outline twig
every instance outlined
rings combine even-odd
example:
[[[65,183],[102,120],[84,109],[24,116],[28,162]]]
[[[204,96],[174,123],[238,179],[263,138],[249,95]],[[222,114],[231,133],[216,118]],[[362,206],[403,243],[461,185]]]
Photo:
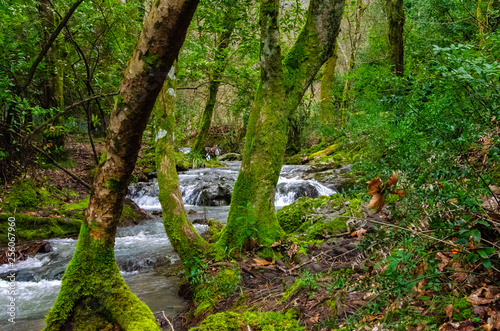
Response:
[[[162,314],[165,319],[168,323],[171,328],[172,331],[175,331],[173,326],[169,320],[166,316],[163,310],[162,313]]]
[[[305,262],[300,265],[294,267],[288,270],[288,272],[290,272],[305,265],[310,263],[314,261],[316,261],[314,260],[325,253],[324,251],[322,252],[317,255],[312,257],[309,261]]]

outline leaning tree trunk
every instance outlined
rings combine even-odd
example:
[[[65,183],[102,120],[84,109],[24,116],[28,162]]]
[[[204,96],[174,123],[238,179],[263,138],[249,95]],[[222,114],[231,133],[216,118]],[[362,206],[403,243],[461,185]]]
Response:
[[[280,61],[279,32],[276,21],[275,2],[263,1],[261,5],[261,28],[262,32],[261,51],[261,80],[250,115],[242,164],[233,192],[227,225],[218,244],[229,249],[240,248],[255,240],[262,245],[269,245],[279,239],[283,233],[276,219],[274,202],[277,184],[283,161],[287,139],[287,118],[298,106],[306,90],[325,61],[332,56],[342,17],[344,0],[310,0],[306,23],[292,48],[282,62]],[[284,107],[280,106],[284,97]]]
[[[389,51],[389,62],[392,67],[392,69],[397,76],[403,76],[404,72],[404,42],[403,37],[405,18],[403,0],[386,0],[386,11],[388,18],[388,29]]]
[[[222,28],[223,30],[217,39],[217,46],[214,67],[208,89],[209,93],[202,116],[199,127],[199,131],[192,151],[199,154],[204,154],[208,135],[217,98],[218,91],[227,62],[227,49],[229,46],[231,36],[235,28],[236,19],[235,12],[236,9],[229,5],[228,11],[224,16],[222,20]]]
[[[326,62],[323,67],[323,71],[322,75],[320,91],[320,120],[322,125],[326,125],[333,124],[334,116],[334,110],[332,96],[332,85],[334,80],[335,74],[335,70],[338,57],[337,50],[337,44],[335,47],[334,53]]]
[[[56,302],[46,318],[47,325],[45,330],[96,330],[116,328],[123,330],[158,330],[159,328],[150,309],[133,294],[125,283],[120,273],[114,257],[114,243],[117,227],[130,177],[133,170],[141,144],[143,133],[156,98],[185,38],[187,29],[199,0],[159,0],[148,15],[131,59],[125,72],[120,89],[120,94],[111,116],[106,146],[106,158],[100,165],[94,181],[88,206],[80,233],[76,250],[63,278],[60,292]]]
[[[156,165],[159,189],[159,200],[161,204],[165,230],[174,249],[182,261],[188,261],[194,257],[201,258],[208,252],[208,243],[198,234],[189,220],[183,204],[175,161],[174,141],[173,137],[175,122],[176,86],[176,66],[172,66],[164,86],[164,91],[161,96],[161,105],[157,106],[154,114],[155,126],[157,131],[155,140],[156,152]]]

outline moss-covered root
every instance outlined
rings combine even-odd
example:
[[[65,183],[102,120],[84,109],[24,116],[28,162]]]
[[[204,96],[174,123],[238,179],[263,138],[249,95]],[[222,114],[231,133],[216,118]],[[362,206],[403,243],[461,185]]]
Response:
[[[81,229],[76,251],[64,275],[60,292],[54,306],[46,317],[47,326],[44,330],[48,331],[67,330],[75,330],[90,331],[106,329],[111,329],[117,327],[121,330],[133,331],[138,330],[160,330],[153,314],[148,307],[133,294],[125,283],[116,264],[114,256],[113,242],[92,239],[89,232],[89,227],[84,224]]]

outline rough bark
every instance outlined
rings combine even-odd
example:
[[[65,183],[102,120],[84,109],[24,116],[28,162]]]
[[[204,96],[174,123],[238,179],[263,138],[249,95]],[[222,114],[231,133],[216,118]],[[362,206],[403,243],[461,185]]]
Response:
[[[65,329],[96,330],[111,326],[115,326],[123,330],[159,330],[154,316],[146,305],[139,300],[129,289],[120,274],[114,258],[114,239],[127,188],[137,157],[141,145],[142,135],[156,98],[185,38],[186,32],[199,0],[158,0],[146,19],[132,57],[124,74],[117,102],[111,116],[106,145],[106,156],[100,165],[94,182],[76,250],[63,278],[60,292],[56,302],[46,319],[47,325],[45,330],[61,330]]]
[[[199,127],[199,131],[193,148],[193,152],[204,155],[208,133],[210,128],[214,110],[216,103],[218,91],[227,62],[227,49],[230,43],[230,39],[235,27],[236,17],[234,13],[235,9],[229,5],[228,12],[224,14],[222,21],[222,28],[223,30],[217,39],[217,46],[214,67],[209,84],[209,93],[202,116]]]
[[[337,47],[335,47],[334,53],[326,62],[323,67],[323,71],[322,75],[320,91],[320,120],[322,125],[326,125],[333,124],[334,116],[334,110],[332,96],[332,86],[335,74],[335,69],[338,57],[337,51]]]
[[[198,234],[189,220],[183,204],[175,162],[175,158],[174,141],[173,137],[175,122],[176,86],[176,66],[172,66],[164,86],[164,91],[160,97],[161,105],[157,106],[154,113],[155,125],[157,131],[155,140],[156,152],[156,165],[159,190],[159,198],[162,208],[162,213],[166,232],[174,249],[182,261],[187,261],[195,257],[200,258],[206,254],[208,250],[208,243],[202,238]]]
[[[332,55],[338,33],[344,5],[344,0],[312,0],[309,5],[306,23],[293,46],[282,63],[279,44],[279,32],[276,21],[275,2],[261,1],[261,80],[250,115],[241,169],[233,192],[227,225],[218,244],[229,249],[240,248],[251,242],[253,238],[260,244],[269,245],[280,238],[283,232],[276,219],[274,202],[277,184],[283,161],[287,139],[287,120],[291,112],[295,111],[312,80],[325,61]]]
[[[397,76],[403,76],[404,72],[404,42],[403,37],[405,18],[403,0],[386,0],[386,11],[388,18],[388,30],[389,52],[389,62],[392,67],[392,69]]]

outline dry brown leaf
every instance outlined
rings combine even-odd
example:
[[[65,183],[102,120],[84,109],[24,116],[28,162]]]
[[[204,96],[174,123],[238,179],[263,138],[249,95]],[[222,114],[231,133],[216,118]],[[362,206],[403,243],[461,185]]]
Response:
[[[393,173],[387,181],[386,185],[386,189],[389,190],[391,189],[391,187],[396,185],[398,181],[397,175],[394,171]]]
[[[467,298],[470,303],[474,305],[484,305],[489,304],[494,301],[495,301],[500,298],[500,288],[493,286],[490,286],[486,287],[482,287],[479,289],[475,291]]]
[[[377,177],[377,178],[370,180],[372,181],[367,182],[368,186],[368,193],[366,194],[370,194],[372,195],[377,193],[381,191],[382,187],[382,183],[381,179]]]
[[[472,322],[468,320],[459,323],[449,322],[442,325],[439,329],[439,331],[475,331],[475,327],[474,327]]]
[[[450,320],[452,319],[454,309],[453,308],[453,304],[450,304],[444,308],[445,313],[446,315],[446,319],[447,317],[449,321]]]
[[[315,316],[310,318],[309,321],[313,323],[317,323],[319,320],[319,315],[321,314],[317,313],[316,314]]]
[[[368,206],[370,207],[377,208],[375,214],[380,212],[382,209],[384,205],[385,201],[384,195],[380,193],[376,193],[372,198]]]
[[[361,229],[354,231],[349,235],[352,237],[353,237],[357,236],[359,240],[363,239],[364,234],[368,233],[366,232],[368,231],[362,228]]]
[[[274,263],[274,261],[270,262],[266,260],[257,258],[254,258],[254,262],[256,262],[250,266],[260,266],[273,265]]]
[[[298,245],[296,244],[294,244],[288,249],[287,254],[290,258],[291,260],[292,258],[298,251]]]
[[[382,181],[379,177],[375,178],[368,182],[368,190],[367,194],[373,195],[373,196],[368,206],[372,207],[377,209],[375,214],[379,213],[382,209],[384,205],[385,201],[384,193],[387,192],[401,196],[403,196],[407,193],[403,190],[395,190],[394,188],[398,181],[397,174],[394,172],[383,187]]]
[[[439,263],[438,264],[439,271],[443,272],[448,265],[451,259],[452,258],[450,258],[441,252],[438,252],[437,255],[441,262]]]

